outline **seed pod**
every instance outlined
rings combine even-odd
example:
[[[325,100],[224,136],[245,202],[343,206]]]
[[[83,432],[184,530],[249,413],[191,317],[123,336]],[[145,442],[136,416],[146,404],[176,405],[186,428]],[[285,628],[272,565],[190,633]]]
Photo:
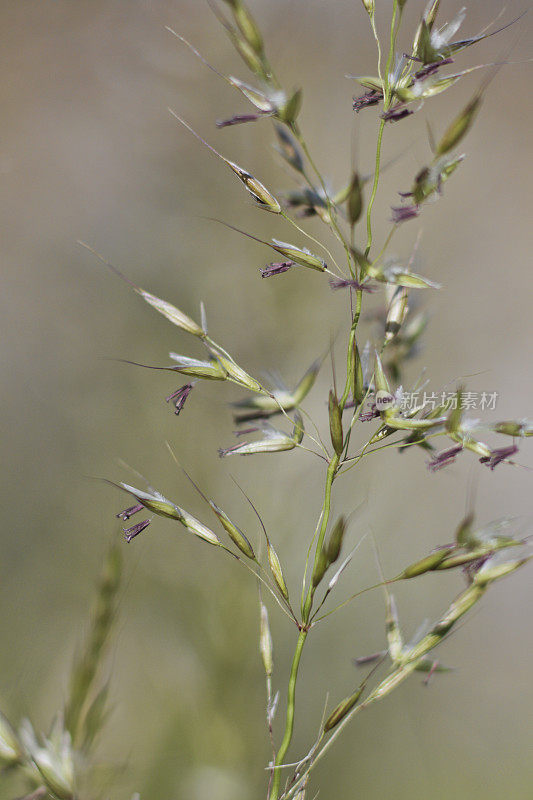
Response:
[[[318,359],[310,366],[292,393],[294,404],[296,406],[300,405],[307,395],[315,383],[320,367],[322,363],[322,359]]]
[[[221,543],[219,539],[214,532],[204,525],[192,515],[182,509],[179,509],[181,513],[180,522],[190,531],[203,540],[213,545],[219,546]]]
[[[334,710],[330,715],[324,724],[324,732],[326,733],[333,729],[355,706],[361,696],[364,689],[364,685],[358,688],[355,693],[343,700]]]
[[[229,166],[241,181],[259,205],[266,210],[277,214],[281,213],[281,206],[275,197],[268,191],[264,185],[245,170],[235,163],[228,160],[224,159]]]
[[[135,289],[144,300],[157,310],[172,323],[183,330],[191,334],[200,338],[205,338],[205,333],[199,325],[186,315],[174,306],[166,301],[159,298],[140,288]]]
[[[270,246],[283,256],[303,266],[319,271],[323,271],[327,268],[324,261],[304,248],[299,248],[292,244],[273,239]]]
[[[214,502],[210,501],[210,505],[221,524],[240,551],[250,559],[255,560],[255,553],[249,541],[245,535]]]
[[[460,523],[456,531],[455,538],[456,544],[460,547],[470,547],[477,542],[472,536],[472,526],[475,518],[473,512],[469,512]]]
[[[504,562],[499,562],[494,558],[489,559],[474,575],[474,585],[485,588],[492,582],[508,575],[515,571],[528,562],[532,556]]]
[[[373,16],[375,11],[375,0],[362,0],[363,5],[369,15],[369,16]]]
[[[266,606],[261,602],[260,611],[260,651],[264,666],[266,675],[269,679],[271,677],[273,669],[273,646],[268,617],[268,612]]]
[[[390,394],[390,387],[384,371],[381,359],[378,353],[376,351],[375,355],[374,382],[376,391],[381,391]]]
[[[333,564],[339,558],[345,533],[346,531],[347,523],[344,516],[340,516],[333,528],[330,535],[327,550],[327,555],[329,564]]]
[[[312,585],[314,589],[319,585],[323,578],[329,566],[329,559],[326,551],[323,547],[318,557],[317,561],[314,567],[312,575]]]
[[[278,555],[272,546],[269,541],[267,544],[267,551],[269,564],[272,575],[277,586],[285,600],[289,601],[289,595],[286,583],[284,577],[280,561]]]
[[[357,404],[361,403],[365,395],[365,390],[362,363],[359,352],[357,343],[354,337],[352,346],[349,354],[350,386],[354,400]]]
[[[513,437],[526,437],[533,436],[533,423],[523,420],[525,421],[507,421],[495,423],[493,426],[493,431]]]
[[[284,159],[297,171],[301,173],[304,169],[303,158],[296,142],[289,132],[283,126],[276,124],[275,129],[279,142],[279,146],[277,149]]]
[[[232,29],[227,31],[233,45],[248,68],[255,74],[263,80],[267,78],[265,67],[262,57],[258,55],[252,46],[238,33]]]
[[[397,336],[406,317],[408,312],[408,292],[406,288],[398,287],[395,291],[390,302],[385,325],[385,340],[387,343]]]
[[[281,206],[274,196],[270,193],[262,183],[255,178],[246,170],[223,156],[205,140],[186,122],[173,111],[169,108],[170,113],[215,155],[227,164],[227,165],[241,181],[257,203],[264,209],[277,214],[281,212]]]
[[[118,484],[112,484],[131,494],[137,501],[150,511],[161,516],[181,521],[182,514],[180,509],[173,503],[165,498],[160,492],[145,492],[122,482]]]
[[[450,411],[445,424],[446,430],[449,433],[455,433],[459,431],[463,414],[462,403],[462,399],[464,390],[464,386],[460,385],[457,390],[456,395],[456,401]]]
[[[267,114],[272,113],[276,110],[275,107],[265,93],[258,90],[237,78],[230,76],[228,78],[229,83],[236,88],[261,112]]]
[[[360,218],[363,208],[363,200],[362,185],[359,175],[355,170],[350,184],[347,202],[348,219],[351,226],[354,226]]]
[[[452,552],[455,550],[455,544],[438,550],[423,559],[408,566],[398,577],[398,579],[408,579],[416,577],[437,568],[440,563]]]
[[[242,2],[235,3],[233,12],[235,21],[245,40],[259,57],[262,55],[264,46],[262,36],[258,27],[250,12]]]
[[[279,118],[288,125],[293,125],[299,114],[302,103],[302,89],[296,89],[287,101],[278,111]]]
[[[169,354],[170,358],[177,362],[177,366],[169,368],[180,373],[194,377],[210,380],[227,380],[227,373],[218,360],[212,359],[205,361],[184,356],[171,352]]]
[[[472,125],[480,105],[482,97],[481,94],[476,94],[451,124],[446,131],[437,147],[437,155],[440,156],[445,154],[457,146],[467,133]]]
[[[339,457],[342,453],[344,445],[342,423],[342,415],[337,398],[333,390],[330,390],[329,395],[329,420],[331,440],[335,451]]]
[[[256,392],[263,392],[261,384],[253,378],[231,359],[221,353],[219,349],[215,347],[209,347],[210,350],[226,374],[229,377],[251,391]]]

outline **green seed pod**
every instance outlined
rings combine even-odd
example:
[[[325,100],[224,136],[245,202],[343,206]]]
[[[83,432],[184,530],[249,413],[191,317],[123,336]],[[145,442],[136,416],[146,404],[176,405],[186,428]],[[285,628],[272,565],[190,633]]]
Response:
[[[368,76],[362,76],[357,78],[358,83],[365,88],[367,88],[381,94],[383,93],[383,82],[380,77]]]
[[[437,155],[440,156],[445,154],[457,146],[467,133],[472,125],[481,103],[481,94],[476,94],[469,102],[448,128],[437,147]]]
[[[278,151],[287,162],[297,171],[302,173],[304,168],[303,158],[296,142],[289,132],[282,126],[276,123],[275,128],[279,143]]]
[[[251,391],[256,392],[263,392],[262,386],[231,359],[221,353],[217,347],[210,347],[210,350],[226,374],[229,377]]]
[[[21,760],[22,749],[14,731],[6,717],[0,711],[0,768],[13,766]]]
[[[398,579],[408,579],[416,577],[437,568],[440,563],[455,549],[454,545],[439,550],[431,554],[423,559],[408,566],[398,577]]]
[[[492,559],[486,562],[474,576],[474,585],[485,588],[492,582],[508,575],[515,571],[528,562],[531,557],[526,557],[520,559],[499,563],[491,563]]]
[[[340,516],[332,529],[327,547],[327,555],[329,564],[332,564],[336,562],[340,555],[341,550],[344,537],[346,531],[347,523],[344,516]]]
[[[227,30],[228,34],[236,50],[248,68],[255,74],[263,80],[267,78],[267,76],[263,60],[256,52],[252,46],[239,34],[233,30]]]
[[[249,541],[245,535],[214,502],[209,501],[211,507],[215,514],[233,542],[245,556],[255,561],[255,553]]]
[[[350,386],[353,398],[357,404],[361,403],[365,395],[364,379],[361,359],[356,341],[354,336],[352,345],[349,352],[349,368]]]
[[[364,689],[364,684],[355,691],[352,695],[346,698],[337,706],[324,723],[324,732],[326,733],[333,729],[338,724],[339,724],[354,707],[361,696]]]
[[[459,431],[461,424],[463,413],[462,404],[462,400],[464,389],[462,385],[458,387],[456,394],[456,402],[452,407],[446,420],[445,426],[447,433],[455,433]]]
[[[265,113],[271,113],[276,110],[272,103],[265,93],[258,90],[237,78],[230,76],[228,78],[229,83],[236,88],[259,110]]]
[[[301,109],[303,93],[301,89],[296,89],[287,101],[278,111],[278,117],[288,125],[292,125],[296,120]]]
[[[234,18],[237,25],[245,40],[257,55],[261,56],[264,48],[263,39],[259,29],[251,14],[244,4],[240,2],[234,5],[233,9]]]
[[[375,11],[375,0],[362,0],[363,5],[369,16],[373,16]]]
[[[358,173],[355,170],[350,184],[347,202],[348,219],[351,226],[354,226],[360,218],[363,210],[363,199],[362,184]]]
[[[177,362],[177,366],[168,368],[174,370],[182,374],[207,380],[227,380],[227,373],[218,360],[212,359],[205,361],[184,356],[171,352],[169,355],[171,359]]]
[[[219,539],[214,532],[204,525],[192,515],[180,508],[181,516],[179,520],[187,529],[203,540],[213,545],[219,546],[221,543]]]
[[[142,289],[138,288],[136,290],[146,302],[157,310],[172,323],[183,330],[191,334],[200,338],[204,338],[205,334],[202,328],[190,318],[171,304],[166,301],[161,299]]]
[[[292,244],[273,239],[270,245],[272,248],[288,259],[293,261],[298,264],[319,271],[323,271],[327,268],[324,261],[303,248],[299,248]]]
[[[294,390],[292,394],[294,405],[296,406],[300,405],[310,391],[316,380],[320,367],[322,363],[322,359],[319,359],[310,366]]]
[[[312,577],[312,585],[314,589],[319,585],[323,578],[330,564],[328,556],[326,550],[323,548],[320,553],[317,560],[316,564],[313,570]]]
[[[286,583],[284,577],[280,561],[278,555],[272,546],[269,541],[267,544],[267,551],[269,564],[272,575],[277,586],[285,600],[289,601],[289,595]]]
[[[533,423],[529,423],[528,421],[505,421],[496,423],[492,426],[494,431],[498,433],[514,437],[526,437],[533,436]]]
[[[181,511],[175,504],[168,500],[158,492],[151,493],[140,490],[122,482],[118,484],[113,484],[124,490],[130,494],[141,504],[150,511],[158,515],[169,518],[181,521],[182,515]]]
[[[329,401],[328,405],[329,409],[329,420],[331,440],[335,451],[339,457],[342,453],[344,445],[342,422],[342,415],[337,398],[333,390],[330,390],[329,395]]]
[[[228,165],[239,178],[258,204],[264,209],[277,214],[281,213],[281,206],[274,196],[269,192],[263,184],[256,179],[248,172],[235,163],[228,160],[224,159]]]
[[[469,547],[476,543],[472,536],[472,526],[475,518],[473,512],[469,512],[460,523],[456,531],[455,537],[455,541],[459,547]]]
[[[375,358],[374,377],[374,381],[376,392],[379,391],[391,394],[390,393],[390,387],[384,371],[381,359],[378,353],[376,351]]]
[[[273,646],[268,617],[268,612],[266,606],[261,602],[260,613],[260,651],[264,666],[266,675],[269,679],[271,677],[273,669]]]

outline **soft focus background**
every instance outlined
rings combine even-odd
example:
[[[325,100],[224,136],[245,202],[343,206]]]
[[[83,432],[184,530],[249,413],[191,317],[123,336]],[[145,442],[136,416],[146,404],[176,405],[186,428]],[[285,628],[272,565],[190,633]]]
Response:
[[[109,541],[121,532],[114,517],[125,499],[90,476],[131,479],[120,458],[146,475],[154,485],[208,522],[205,507],[168,456],[167,439],[194,477],[257,541],[257,523],[229,476],[233,474],[258,505],[282,558],[293,594],[319,508],[324,470],[304,453],[219,462],[215,448],[234,442],[228,402],[240,395],[224,385],[199,385],[178,420],[163,400],[181,380],[111,361],[116,357],[163,365],[169,348],[199,356],[196,345],[143,304],[128,288],[75,242],[86,240],[138,283],[195,316],[204,300],[212,333],[253,373],[276,368],[291,385],[345,323],[345,295],[331,293],[320,275],[300,270],[262,282],[257,268],[272,259],[269,251],[204,218],[214,215],[256,234],[298,241],[282,222],[255,210],[226,168],[168,115],[170,105],[222,151],[278,191],[293,185],[275,153],[269,121],[217,132],[213,120],[246,110],[246,104],[163,28],[168,24],[186,35],[221,71],[248,78],[207,4],[195,0],[4,0],[0,3],[2,246],[1,325],[3,456],[0,580],[0,696],[2,709],[15,721],[27,714],[43,730],[65,697],[69,664],[86,626],[93,584]],[[113,711],[101,745],[102,761],[118,769],[100,780],[103,796],[121,800],[137,789],[144,800],[245,800],[263,796],[269,750],[264,723],[264,680],[258,652],[257,590],[248,573],[161,519],[125,550],[126,578],[107,668],[112,680]],[[409,385],[426,364],[432,390],[470,374],[469,388],[499,392],[498,408],[488,420],[531,414],[531,122],[531,64],[504,67],[492,84],[475,128],[466,141],[467,161],[445,187],[444,197],[398,234],[393,251],[406,258],[421,227],[419,270],[445,286],[425,299],[432,316],[423,352],[406,377]],[[360,716],[318,771],[312,786],[323,798],[530,799],[532,782],[531,571],[526,569],[492,590],[470,620],[440,649],[441,660],[458,668],[424,688],[416,676],[382,704]],[[264,29],[272,61],[288,87],[304,86],[303,127],[317,162],[335,187],[344,183],[355,158],[362,173],[371,173],[376,129],[374,109],[354,117],[350,100],[357,87],[345,73],[375,73],[375,51],[361,4],[357,0],[256,0],[249,4]],[[453,468],[431,476],[421,452],[389,453],[352,471],[336,488],[335,510],[366,504],[352,526],[353,542],[372,529],[388,575],[451,537],[472,490],[480,521],[531,513],[531,472],[504,466],[492,474],[466,455]],[[359,681],[350,659],[383,648],[383,596],[377,591],[341,612],[311,638],[303,663],[294,757],[307,750],[318,727],[327,690],[333,704]],[[429,156],[424,118],[440,133],[482,80],[478,72],[404,122],[386,129],[385,162],[397,159],[384,175],[374,212],[378,238],[388,230],[389,207]],[[458,575],[404,585],[396,593],[407,638],[424,618],[437,615],[462,585]],[[460,65],[531,57],[531,18],[459,57]],[[296,632],[271,608],[276,648],[275,686],[284,690]],[[376,581],[376,568],[368,538],[337,597]],[[472,0],[463,33],[476,33],[500,12],[500,2]],[[306,408],[323,420],[330,373],[326,366]],[[407,4],[405,44],[425,3],[412,0]],[[529,4],[512,0],[502,19],[510,20]],[[462,4],[448,0],[441,15],[444,23]],[[392,3],[378,1],[384,22]],[[533,463],[526,443],[518,460]],[[308,229],[328,236],[316,221]]]

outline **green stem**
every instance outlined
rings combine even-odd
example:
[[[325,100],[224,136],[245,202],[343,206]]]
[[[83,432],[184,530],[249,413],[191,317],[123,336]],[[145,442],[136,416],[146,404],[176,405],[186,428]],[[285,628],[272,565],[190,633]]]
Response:
[[[314,567],[316,568],[322,549],[329,521],[331,506],[331,498],[332,486],[339,466],[340,456],[334,455],[329,464],[326,477],[325,495],[324,499],[321,525],[317,540],[315,552]],[[308,623],[312,607],[315,590],[311,581],[307,594],[303,609],[303,621],[304,625]]]
[[[366,221],[367,223],[367,240],[365,252],[365,256],[368,257],[372,244],[372,226],[371,222],[372,210],[377,192],[380,174],[381,152],[383,135],[385,124],[385,120],[381,119],[377,140],[376,158],[374,180],[372,190],[367,209]]]
[[[276,756],[274,772],[269,796],[269,800],[278,800],[281,778],[281,771],[280,767],[283,763],[292,739],[294,724],[295,707],[296,685],[299,666],[304,645],[308,634],[308,630],[304,628],[300,631],[291,667],[288,688],[287,702],[286,723],[283,739]]]

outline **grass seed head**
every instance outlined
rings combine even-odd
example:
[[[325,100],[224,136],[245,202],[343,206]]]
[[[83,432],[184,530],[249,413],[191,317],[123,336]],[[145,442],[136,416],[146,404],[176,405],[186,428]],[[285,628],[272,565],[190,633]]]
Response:
[[[289,594],[278,555],[269,541],[267,544],[267,552],[269,565],[272,575],[277,586],[282,595],[287,602],[289,599]]]
[[[261,602],[260,611],[260,651],[265,670],[266,676],[271,677],[273,670],[273,646],[269,623],[267,607]]]

